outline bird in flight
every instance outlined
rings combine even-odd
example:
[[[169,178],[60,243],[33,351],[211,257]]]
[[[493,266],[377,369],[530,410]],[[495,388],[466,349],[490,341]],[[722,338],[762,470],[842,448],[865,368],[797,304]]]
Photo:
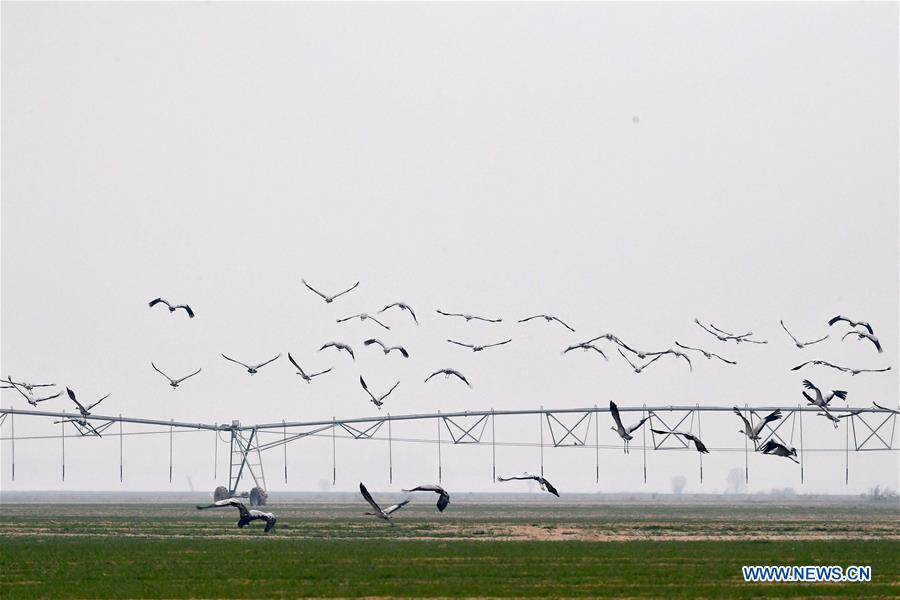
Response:
[[[615,426],[611,428],[624,440],[624,452],[628,454],[628,442],[633,438],[632,433],[641,427],[644,423],[650,419],[650,416],[641,418],[638,422],[626,428],[622,423],[619,411],[615,402],[611,401],[609,402],[610,412],[615,422]]]
[[[161,303],[166,305],[170,313],[174,313],[178,309],[183,309],[187,314],[190,318],[194,318],[195,315],[189,305],[185,304],[181,304],[173,305],[168,301],[160,297],[157,298],[149,302],[149,306],[152,307],[156,305]]]
[[[521,323],[526,322],[535,319],[542,318],[549,323],[553,321],[557,322],[569,330],[574,333],[575,331],[572,327],[567,324],[557,317],[555,316],[543,314],[540,314],[521,319],[517,322]]]
[[[233,362],[242,366],[246,368],[248,373],[252,375],[257,373],[260,368],[280,358],[281,354],[280,352],[278,355],[273,358],[258,364],[254,365],[248,365],[240,361],[231,358],[223,354],[221,355],[227,360]]]
[[[238,509],[240,517],[237,523],[237,527],[242,528],[255,520],[262,520],[266,522],[264,532],[269,532],[275,527],[276,519],[274,513],[264,512],[254,509],[249,509],[241,502],[233,498],[227,498],[208,505],[197,505],[196,509],[201,510],[212,508],[229,507],[234,507]]]
[[[313,378],[324,374],[331,371],[333,369],[331,368],[315,373],[307,374],[299,365],[293,358],[288,351],[288,357],[289,361],[297,370],[302,379],[308,383],[312,381]]]
[[[843,400],[846,400],[848,393],[842,390],[832,390],[827,397],[823,395],[822,391],[809,380],[804,379],[802,382],[803,387],[814,392],[815,398],[811,397],[806,391],[802,391],[803,396],[805,397],[809,404],[813,404],[820,408],[826,408],[833,398],[837,397]]]
[[[476,320],[493,323],[497,323],[502,322],[501,318],[494,319],[486,318],[469,314],[457,313],[449,313],[439,309],[435,310],[439,314],[446,316],[460,317],[465,319],[466,323],[472,320]]]
[[[888,411],[893,414],[900,414],[900,410],[888,408],[880,405],[874,402],[872,403],[875,407],[885,411]]]
[[[372,401],[378,408],[380,410],[383,404],[384,399],[392,393],[394,389],[398,386],[400,382],[398,381],[384,394],[378,397],[372,394],[362,376],[360,376],[360,383],[362,387],[367,393]]]
[[[698,437],[688,432],[659,430],[650,428],[652,432],[661,435],[674,435],[682,437],[694,443],[696,450],[701,453],[709,453],[708,449]]]
[[[825,340],[829,338],[827,334],[823,337],[815,340],[804,342],[800,342],[788,329],[784,324],[783,320],[780,320],[780,324],[785,331],[791,338],[794,342],[797,348],[801,349],[807,346],[815,344]]]
[[[360,313],[358,314],[342,318],[336,320],[337,323],[340,323],[348,321],[352,319],[358,319],[362,321],[370,320],[376,323],[385,329],[389,331],[390,327],[373,317],[365,313]]]
[[[696,317],[693,321],[707,332],[714,336],[720,341],[726,342],[729,341],[734,341],[737,343],[745,342],[757,344],[767,344],[767,340],[753,340],[749,337],[753,335],[753,331],[742,334],[736,334],[728,332],[717,327],[711,323],[709,328],[702,324]]]
[[[31,390],[21,388],[17,384],[13,383],[10,387],[15,388],[26,400],[31,406],[37,407],[39,403],[59,397],[62,392],[57,392],[56,394],[42,398],[36,398]]]
[[[325,302],[330,304],[337,298],[351,291],[357,287],[361,283],[358,281],[351,287],[343,291],[333,295],[327,295],[320,292],[312,287],[303,279],[301,279],[302,283],[310,290],[319,296],[324,299]]]
[[[603,350],[589,342],[584,342],[578,344],[572,345],[563,350],[562,354],[565,354],[573,350],[580,349],[585,352],[590,350],[594,350],[600,354],[608,362],[608,358]]]
[[[666,350],[662,351],[650,352],[646,355],[655,356],[660,356],[670,354],[678,358],[682,358],[686,360],[689,366],[691,373],[693,369],[691,359],[684,353],[670,348]]]
[[[360,482],[359,487],[362,495],[375,512],[366,512],[365,515],[374,516],[392,524],[392,514],[410,502],[408,499],[383,509],[376,503],[362,482]]]
[[[865,331],[855,330],[851,330],[846,333],[841,337],[842,341],[848,336],[852,335],[856,335],[858,340],[862,340],[866,339],[873,343],[878,353],[882,353],[883,351],[882,347],[878,338],[873,334],[869,333]]]
[[[447,339],[447,342],[461,346],[469,348],[474,352],[479,352],[487,348],[504,345],[512,341],[511,339],[496,343],[481,345],[474,345]]]
[[[151,361],[151,367],[170,381],[170,386],[174,389],[178,387],[180,383],[189,378],[201,372],[202,369],[199,368],[194,372],[178,379],[173,379],[166,374],[162,371]]]
[[[794,462],[799,464],[795,457],[797,456],[797,450],[792,447],[788,448],[788,447],[771,439],[757,449],[764,454],[779,456],[788,458]]]
[[[71,422],[89,431],[98,437],[102,437],[100,433],[89,423],[87,419],[90,415],[90,410],[98,405],[111,394],[108,394],[92,404],[86,407],[78,401],[75,394],[68,386],[66,390],[69,397],[76,405],[80,413],[80,417],[73,417],[54,422],[55,424]]]
[[[557,490],[547,479],[540,475],[535,474],[528,472],[526,472],[521,475],[508,477],[497,476],[497,482],[503,482],[515,480],[533,480],[538,482],[541,488],[541,490],[546,491],[558,497],[561,496]]]
[[[416,315],[412,308],[408,305],[402,302],[395,302],[386,306],[377,313],[380,314],[386,311],[391,308],[396,307],[409,312],[413,319],[416,325],[419,325]]]
[[[825,366],[838,370],[849,373],[854,376],[864,372],[885,372],[891,370],[891,366],[878,369],[855,369],[836,365],[826,361],[820,360],[811,360],[803,363],[790,369],[792,371],[797,371],[809,364]]]
[[[874,330],[872,326],[867,322],[863,321],[857,321],[843,315],[839,315],[834,317],[828,321],[828,325],[831,326],[840,321],[844,321],[848,323],[851,327],[856,328],[860,326],[864,327],[870,334],[874,334]]]
[[[464,382],[467,386],[471,387],[471,385],[465,377],[460,372],[453,369],[445,368],[434,372],[423,381],[427,383],[427,382],[436,375],[443,374],[447,380],[452,375]]]
[[[637,365],[630,360],[622,351],[621,349],[616,349],[619,353],[633,369],[635,373],[639,374],[647,367],[652,364],[662,356],[662,354],[657,354],[651,359],[643,365]]]
[[[382,349],[384,354],[386,355],[395,350],[399,351],[401,355],[405,358],[409,357],[408,351],[401,346],[388,346],[380,340],[376,338],[371,338],[364,341],[364,346],[369,346],[375,344],[379,345]]]
[[[451,500],[449,494],[445,489],[438,485],[421,485],[410,489],[403,489],[402,491],[407,493],[418,492],[416,491],[433,492],[439,494],[436,506],[440,512],[443,512]]]
[[[756,424],[752,425],[750,421],[742,413],[738,407],[734,407],[733,412],[740,417],[743,422],[744,427],[743,431],[738,430],[752,440],[755,448],[757,448],[761,433],[766,424],[776,421],[783,417],[779,408],[758,420]]]
[[[714,357],[725,363],[734,365],[738,364],[736,362],[726,359],[719,355],[715,353],[704,350],[700,348],[696,348],[680,344],[677,340],[675,344],[680,347],[684,349],[697,351],[701,353],[705,358],[710,359]]]
[[[7,389],[17,386],[24,389],[29,392],[32,392],[35,388],[44,387],[52,387],[57,385],[53,383],[47,384],[35,384],[27,382],[15,382],[10,375],[5,379],[0,379],[0,381],[9,385],[0,386],[0,388]]]
[[[355,362],[355,356],[353,351],[351,347],[345,344],[338,342],[331,341],[323,345],[318,351],[321,351],[327,348],[332,347],[340,351],[346,351],[351,357]]]

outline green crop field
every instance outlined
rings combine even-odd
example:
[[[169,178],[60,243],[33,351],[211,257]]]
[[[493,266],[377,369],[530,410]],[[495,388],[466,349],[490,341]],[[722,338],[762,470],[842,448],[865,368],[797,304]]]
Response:
[[[272,506],[280,521],[273,534],[263,534],[259,522],[243,530],[235,529],[236,510],[219,510],[200,513],[182,505],[40,505],[3,507],[0,516],[0,598],[29,597],[354,597],[826,597],[849,596],[896,597],[900,582],[900,522],[896,506],[864,511],[849,508],[554,506],[514,507],[459,505],[442,515],[422,504],[397,517],[395,526],[361,516],[362,506]],[[871,565],[873,577],[870,583],[744,583],[740,568],[744,564],[829,565]]]

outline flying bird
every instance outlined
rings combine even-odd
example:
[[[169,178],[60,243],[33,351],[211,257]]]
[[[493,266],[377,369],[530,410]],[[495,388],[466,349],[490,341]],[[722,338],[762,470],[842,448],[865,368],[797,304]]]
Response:
[[[574,333],[575,331],[572,327],[567,324],[557,317],[555,316],[543,314],[539,314],[521,319],[517,322],[521,323],[529,321],[535,319],[542,318],[549,323],[553,321],[557,322],[569,330]]]
[[[757,344],[767,344],[767,341],[763,340],[755,340],[749,339],[753,334],[753,332],[749,332],[742,334],[734,334],[721,329],[710,323],[711,329],[702,324],[696,317],[693,321],[705,331],[716,337],[720,341],[725,342],[730,341],[734,341],[737,343],[745,342]]]
[[[726,359],[719,355],[715,353],[704,350],[700,348],[696,348],[680,344],[677,340],[675,344],[683,349],[692,350],[699,352],[707,359],[711,359],[714,357],[725,363],[734,365],[738,364],[736,362]]]
[[[798,464],[800,463],[793,457],[797,457],[797,450],[792,447],[788,448],[788,447],[771,439],[757,449],[764,454],[779,456],[788,458]]]
[[[815,344],[825,340],[829,338],[827,334],[823,337],[812,341],[804,342],[800,342],[787,328],[782,320],[780,320],[780,324],[785,331],[791,338],[794,342],[797,348],[801,349],[807,346]]]
[[[856,328],[860,326],[864,327],[870,334],[874,334],[874,330],[871,325],[867,322],[863,321],[856,321],[848,317],[841,315],[839,315],[834,317],[828,321],[828,325],[831,326],[840,321],[844,321],[848,323],[851,327]]]
[[[361,481],[359,487],[362,495],[375,512],[366,512],[365,515],[374,516],[392,524],[392,514],[410,502],[408,499],[383,509],[376,503]]]
[[[194,318],[195,315],[189,305],[185,304],[181,304],[173,305],[168,301],[160,297],[150,301],[148,306],[152,307],[160,303],[164,304],[167,306],[170,313],[174,313],[178,309],[182,309],[188,314],[189,318]]]
[[[472,349],[473,352],[479,352],[487,348],[504,345],[512,341],[511,339],[496,343],[481,345],[474,345],[447,339],[447,342],[454,344]]]
[[[364,380],[362,376],[360,376],[360,383],[362,387],[367,393],[370,397],[371,401],[380,409],[383,404],[384,399],[392,393],[394,389],[398,386],[400,382],[398,381],[384,394],[378,397],[372,394]]]
[[[409,312],[413,319],[416,325],[419,325],[416,315],[412,308],[408,305],[402,302],[396,302],[386,306],[377,313],[381,314],[391,308],[396,307]]]
[[[862,340],[866,339],[873,343],[878,353],[882,353],[883,351],[882,347],[878,338],[873,334],[863,331],[856,330],[852,330],[844,334],[842,341],[848,336],[852,335],[856,335],[858,340]]]
[[[608,362],[608,358],[603,350],[589,342],[584,342],[578,344],[572,345],[563,350],[562,354],[565,354],[573,350],[580,349],[585,352],[589,350],[594,350],[600,354]]]
[[[709,453],[708,449],[698,437],[688,432],[659,430],[650,428],[652,432],[661,435],[666,435],[670,434],[683,437],[688,440],[694,443],[696,450],[701,453]]]
[[[616,349],[620,354],[633,369],[635,373],[639,374],[647,367],[663,356],[660,354],[655,355],[655,356],[643,365],[637,365],[630,360],[622,351],[621,349]]]
[[[624,452],[628,454],[628,443],[634,437],[630,434],[640,428],[644,423],[650,419],[649,416],[641,418],[638,422],[626,428],[622,423],[619,411],[615,402],[611,401],[609,402],[610,412],[615,422],[615,427],[610,427],[624,440]]]
[[[255,365],[248,365],[240,361],[231,358],[223,354],[221,355],[227,360],[236,363],[246,368],[248,373],[252,375],[257,373],[260,368],[280,358],[281,354],[280,352],[276,357]]]
[[[275,527],[276,519],[274,513],[264,512],[254,509],[249,509],[241,502],[233,498],[229,498],[207,505],[197,505],[196,509],[201,510],[212,508],[229,507],[236,507],[239,511],[239,519],[236,525],[240,528],[244,527],[254,520],[262,520],[266,522],[264,532],[269,532]]]
[[[340,323],[348,321],[352,319],[357,319],[357,318],[361,321],[371,320],[387,330],[391,328],[373,317],[365,313],[358,313],[360,314],[353,315],[346,317],[337,319],[336,322]]]
[[[465,319],[466,323],[472,320],[478,320],[486,322],[494,323],[498,323],[502,321],[502,318],[493,319],[476,316],[470,314],[454,313],[449,313],[437,308],[436,313],[446,316],[460,317]]]
[[[766,424],[776,421],[783,417],[779,408],[758,420],[756,424],[752,425],[750,421],[742,413],[738,407],[734,407],[733,412],[740,417],[744,425],[743,431],[738,430],[752,440],[755,448],[758,446],[758,441],[761,439],[760,435]]]
[[[170,386],[174,389],[178,387],[180,383],[189,378],[201,372],[202,369],[199,368],[194,372],[178,379],[173,379],[166,374],[162,371],[151,361],[151,367],[170,381]]]
[[[337,298],[351,291],[357,287],[360,282],[358,281],[351,287],[343,291],[333,295],[327,295],[320,292],[312,287],[303,279],[300,281],[310,290],[324,299],[325,302],[330,304]]]
[[[423,381],[427,383],[427,382],[436,375],[443,374],[447,380],[452,375],[464,382],[467,386],[471,387],[471,385],[465,377],[460,372],[453,369],[445,368],[434,372]]]
[[[900,410],[888,408],[880,405],[874,402],[873,401],[873,405],[878,408],[882,410],[888,411],[893,414],[900,414]]]
[[[646,355],[651,355],[660,356],[670,354],[678,358],[682,358],[686,360],[692,373],[692,363],[690,359],[686,354],[671,348],[663,351],[650,352]]]
[[[42,402],[59,397],[62,392],[57,392],[56,394],[42,398],[36,398],[31,390],[21,388],[16,384],[12,384],[12,387],[16,389],[26,400],[31,406],[37,407],[40,402]]]
[[[399,351],[401,355],[405,358],[409,358],[408,351],[404,347],[400,346],[388,346],[380,340],[375,338],[371,338],[364,341],[364,346],[369,346],[375,344],[379,345],[382,349],[384,354],[386,355],[395,350]]]
[[[421,485],[410,489],[403,489],[402,491],[407,493],[418,492],[416,491],[433,492],[439,494],[436,506],[440,512],[443,512],[451,500],[449,494],[445,489],[438,485]]]
[[[108,394],[92,404],[86,407],[78,401],[75,394],[68,386],[66,390],[69,397],[76,405],[80,413],[80,417],[72,417],[53,422],[56,424],[71,422],[89,431],[94,435],[98,437],[102,437],[100,433],[88,422],[87,417],[91,415],[90,410],[107,398],[111,394]]]
[[[556,488],[546,479],[540,475],[526,472],[518,476],[505,477],[497,476],[497,482],[504,482],[514,480],[534,480],[538,482],[541,488],[541,490],[546,491],[558,497],[561,496],[560,495]]]
[[[0,388],[7,389],[17,386],[26,390],[29,392],[33,391],[34,388],[45,387],[52,387],[57,385],[53,383],[47,384],[35,384],[27,382],[15,382],[10,375],[6,379],[0,379],[0,382],[6,383],[10,385],[0,386]]]
[[[803,363],[790,369],[792,371],[797,371],[809,364],[825,366],[838,370],[849,373],[854,376],[860,373],[867,372],[885,372],[891,370],[891,366],[878,369],[855,369],[836,365],[826,361],[820,360],[811,360]]]
[[[813,404],[821,408],[826,408],[833,398],[837,397],[843,400],[846,400],[848,394],[846,391],[838,390],[832,390],[826,398],[820,389],[808,380],[803,380],[802,384],[805,389],[813,391],[815,395],[815,398],[810,397],[804,390],[802,393],[807,400],[809,404]]]
[[[327,348],[332,347],[340,351],[346,351],[351,357],[355,362],[355,356],[353,351],[351,347],[345,344],[338,342],[331,341],[323,345],[318,351],[321,351]]]
[[[289,361],[297,370],[302,379],[308,383],[312,381],[313,378],[324,374],[331,371],[333,369],[331,368],[315,373],[307,374],[298,364],[292,357],[288,351],[288,357]]]

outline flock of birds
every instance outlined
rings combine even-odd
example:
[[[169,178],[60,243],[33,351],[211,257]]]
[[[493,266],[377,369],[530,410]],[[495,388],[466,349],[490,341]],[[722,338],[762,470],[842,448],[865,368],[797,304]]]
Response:
[[[702,347],[683,344],[676,340],[673,347],[651,351],[635,348],[611,333],[607,333],[570,345],[561,351],[564,355],[577,350],[597,353],[608,361],[607,351],[598,342],[608,342],[635,373],[639,374],[666,356],[684,361],[692,372],[694,366],[688,351],[733,366],[738,363]],[[784,457],[796,462],[797,450],[771,439],[761,444],[765,427],[783,416],[779,410],[755,419],[752,410],[746,415],[735,406],[734,411],[743,424],[740,432],[753,442],[755,451],[768,455]],[[802,394],[809,404],[817,407],[819,415],[831,421],[836,428],[841,419],[856,413],[836,415],[829,408],[834,397],[846,401],[848,394],[845,390],[831,390],[827,395],[808,379],[804,379]],[[839,315],[827,321],[829,328],[843,322],[851,327],[841,337],[841,342],[849,337],[870,343],[879,354],[884,351],[871,323]],[[197,509],[232,507],[239,509],[238,528],[256,520],[266,521],[265,531],[273,530],[276,520],[274,514],[246,508],[238,498],[228,498]],[[767,340],[754,338],[753,331],[738,333],[725,330],[712,323],[706,324],[695,318],[694,323],[720,343],[767,345]],[[67,396],[76,406],[78,414],[55,423],[73,422],[86,432],[100,436],[88,419],[93,409],[107,398],[109,394],[91,403],[81,403],[72,389],[66,387]],[[39,398],[34,390],[56,385],[51,383],[30,383],[7,377],[0,388],[13,388],[32,406],[57,398],[61,392]],[[623,441],[626,454],[633,435],[651,419],[648,415],[626,427],[615,403],[610,401],[610,413],[614,424],[611,428]],[[407,504],[409,499],[382,509],[361,482],[359,491],[374,512],[365,513],[390,522],[393,514]],[[688,431],[650,429],[655,435],[680,437],[702,454],[710,450],[699,437]],[[810,365],[820,365],[855,375],[865,372],[884,372],[892,368],[851,368],[816,359],[807,361],[791,369],[795,371]],[[400,384],[399,380],[382,393],[374,393],[361,374],[358,382],[369,400],[379,409]],[[526,480],[536,481],[541,489],[559,497],[557,489],[542,475],[526,472],[521,475],[497,478],[499,482]],[[377,347],[386,355],[396,353],[405,359],[410,357],[409,351],[403,345],[391,345],[376,337],[363,340],[364,347]],[[402,491],[438,493],[437,509],[442,512],[450,502],[449,493],[439,485],[422,485]],[[488,343],[471,343],[447,338],[447,343],[477,352],[510,344],[513,340],[509,338]],[[181,310],[192,320],[196,315],[187,303],[177,304],[160,297],[149,301],[149,307],[165,306],[171,314]],[[470,322],[501,323],[502,319],[436,309],[437,314]],[[311,383],[316,378],[331,372],[334,367],[314,372],[305,370],[288,351],[287,359],[304,382]],[[225,360],[241,366],[251,375],[281,358],[280,354],[258,363],[250,363],[221,354]],[[180,377],[172,377],[151,361],[151,368],[165,378],[172,390],[202,372],[201,368]],[[556,315],[537,314],[517,320],[519,324],[541,319],[548,324],[557,324],[574,334],[576,330]],[[472,384],[459,370],[443,367],[424,378],[425,383],[440,375],[448,379],[453,377],[470,388]],[[360,282],[335,294],[325,294],[301,279],[302,285],[329,304],[356,289]],[[403,302],[394,302],[377,311],[378,316],[392,310],[407,314],[417,326],[419,321],[413,307]],[[335,319],[339,323],[355,320],[373,323],[388,332],[391,326],[366,312]],[[830,333],[808,341],[800,341],[781,320],[781,326],[797,348],[802,349],[828,340]],[[339,341],[328,341],[318,351],[332,350],[347,354],[354,362],[356,357],[352,346]],[[877,408],[898,412],[876,404]]]

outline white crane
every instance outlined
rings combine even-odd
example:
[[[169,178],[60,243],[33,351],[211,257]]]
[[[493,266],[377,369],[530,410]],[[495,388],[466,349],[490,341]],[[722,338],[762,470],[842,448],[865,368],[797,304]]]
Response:
[[[174,389],[178,387],[180,383],[189,378],[201,372],[202,368],[199,368],[194,372],[178,379],[174,379],[169,376],[158,368],[152,361],[151,363],[151,367],[170,381],[170,388]]]
[[[776,421],[783,417],[779,408],[758,420],[754,426],[742,413],[738,407],[733,407],[733,412],[740,417],[744,425],[744,430],[738,430],[752,440],[755,448],[757,448],[761,433],[766,424]],[[751,417],[752,420],[752,412]]]
[[[149,302],[149,306],[152,307],[156,305],[161,303],[166,305],[170,313],[174,313],[176,310],[181,309],[185,311],[190,318],[194,318],[195,315],[189,305],[185,304],[173,304],[166,300],[160,297],[157,298]]]
[[[429,485],[422,485],[409,489],[403,489],[402,492],[410,493],[419,491],[428,492],[433,492],[439,495],[436,506],[440,512],[443,512],[444,510],[450,502],[450,498],[449,493],[439,485],[431,484]]]
[[[589,342],[583,342],[581,343],[569,346],[564,350],[563,349],[562,354],[566,354],[573,350],[580,349],[584,352],[591,350],[598,352],[608,363],[608,358],[602,349]]]
[[[821,408],[826,408],[833,398],[837,397],[843,400],[846,400],[848,393],[842,390],[832,390],[826,398],[820,389],[809,380],[803,380],[802,384],[805,389],[813,391],[815,395],[815,398],[810,397],[805,391],[801,392],[809,404],[813,404]]]
[[[459,313],[452,313],[446,312],[440,309],[436,309],[436,313],[446,316],[450,316],[463,318],[467,322],[472,320],[476,320],[493,323],[497,323],[502,322],[501,318],[494,319],[481,317],[466,313],[467,314]]]
[[[419,325],[416,315],[412,308],[407,304],[403,302],[395,302],[386,306],[377,313],[380,314],[390,309],[390,308],[397,307],[410,313],[416,325]]]
[[[248,365],[240,361],[231,358],[223,354],[220,354],[227,360],[233,362],[242,366],[246,368],[248,373],[252,375],[256,374],[260,368],[280,358],[281,354],[280,352],[278,355],[270,359],[258,364],[252,365]]]
[[[330,347],[334,348],[339,351],[344,351],[348,353],[355,362],[355,357],[354,353],[352,349],[349,345],[339,342],[332,341],[324,344],[318,351],[324,350]]]
[[[842,315],[837,315],[828,321],[828,325],[831,326],[838,322],[843,321],[847,322],[851,327],[856,328],[860,326],[864,327],[870,334],[874,334],[874,330],[872,326],[867,322],[863,321],[857,321],[849,317]]]
[[[504,341],[495,343],[480,345],[476,345],[455,341],[451,339],[447,339],[447,342],[457,345],[469,348],[474,352],[479,352],[485,349],[506,344],[512,341],[512,339],[508,339]]]
[[[758,451],[764,454],[779,456],[788,458],[798,464],[800,463],[794,458],[798,455],[797,450],[793,447],[788,448],[788,447],[771,439],[757,449]]]
[[[44,387],[52,387],[56,385],[55,383],[45,384],[35,384],[27,382],[15,382],[10,375],[5,379],[0,379],[0,382],[10,384],[1,386],[0,388],[7,389],[17,386],[24,389],[29,392],[32,392],[35,388]]]
[[[358,319],[362,321],[370,320],[376,323],[386,330],[390,330],[390,327],[386,325],[374,317],[371,316],[366,313],[360,313],[353,315],[342,318],[336,320],[337,323],[342,323],[354,319]]]
[[[652,432],[661,435],[665,435],[669,434],[683,437],[689,441],[693,442],[696,450],[701,453],[709,453],[709,451],[703,442],[696,436],[687,432],[659,430],[650,428]]]
[[[842,341],[848,336],[852,335],[856,335],[858,340],[867,340],[871,342],[875,347],[878,353],[883,353],[883,350],[879,340],[875,335],[864,331],[854,330],[849,331],[842,336]]]
[[[409,358],[409,353],[404,347],[400,346],[389,346],[380,340],[376,338],[371,338],[364,341],[364,346],[369,346],[374,344],[379,345],[382,349],[383,353],[386,355],[395,350],[400,352],[401,355],[405,358]]]
[[[76,405],[80,413],[80,417],[73,417],[53,422],[56,424],[70,422],[75,423],[81,427],[89,430],[98,437],[102,437],[100,433],[88,422],[87,417],[91,415],[90,410],[101,403],[104,400],[110,396],[110,393],[104,396],[95,402],[86,407],[78,401],[75,394],[68,386],[66,390],[69,397]]]
[[[328,295],[318,291],[311,286],[303,279],[300,281],[310,290],[321,297],[326,303],[330,304],[337,298],[351,291],[357,287],[361,283],[358,281],[349,288],[343,291],[333,295]]]
[[[375,512],[366,512],[365,515],[374,516],[392,524],[392,514],[410,502],[408,499],[383,509],[376,503],[362,482],[360,482],[359,487],[361,493],[364,498],[369,504]]]
[[[652,364],[657,360],[661,358],[661,354],[656,355],[646,363],[642,365],[637,365],[630,360],[622,351],[621,349],[616,349],[620,354],[633,369],[635,373],[639,374],[647,367]]]
[[[827,334],[823,337],[815,340],[804,342],[800,342],[788,329],[782,320],[780,320],[780,323],[785,332],[789,335],[794,342],[797,348],[801,349],[807,346],[815,344],[825,340],[829,338]]]
[[[623,425],[618,408],[615,402],[610,401],[609,405],[611,414],[615,422],[615,427],[610,427],[624,440],[624,452],[628,454],[629,450],[628,446],[630,440],[633,439],[632,433],[641,427],[650,418],[649,416],[641,418],[638,422],[627,427]]]
[[[442,374],[445,376],[445,379],[449,379],[451,375],[456,377],[462,381],[468,386],[471,387],[471,385],[464,375],[458,371],[453,369],[448,368],[444,368],[434,372],[425,379],[424,381],[426,384],[429,380],[437,375]]]
[[[710,352],[700,348],[691,347],[686,345],[680,344],[676,339],[675,344],[683,349],[692,350],[699,352],[707,359],[717,358],[717,359],[728,364],[735,365],[738,363],[724,358],[716,353]]]
[[[270,532],[275,526],[276,522],[276,518],[274,514],[269,512],[264,512],[254,509],[249,509],[241,502],[233,498],[229,498],[206,505],[197,505],[196,509],[201,510],[212,508],[231,507],[237,508],[239,512],[239,519],[237,523],[237,527],[242,528],[255,520],[261,520],[266,522],[264,532]]]
[[[542,318],[548,323],[555,321],[574,333],[575,331],[572,327],[557,317],[552,315],[542,314],[527,317],[519,320],[518,322],[523,323],[535,319]]]
[[[15,382],[11,387],[15,388],[26,400],[31,406],[37,407],[39,403],[59,397],[61,392],[42,398],[36,398],[31,390],[20,388]]]
[[[391,394],[400,382],[398,381],[384,394],[377,397],[372,394],[362,376],[361,375],[359,379],[362,387],[367,393],[372,401],[378,408],[380,410],[383,404],[384,399]]]
[[[310,384],[313,378],[324,374],[329,372],[333,369],[331,368],[318,372],[309,374],[305,372],[293,358],[288,351],[288,356],[289,362],[298,370],[297,374],[301,376],[302,379]]]
[[[891,370],[891,366],[878,369],[857,369],[836,365],[824,360],[811,360],[803,363],[790,369],[791,371],[795,371],[799,370],[807,365],[817,365],[826,366],[843,372],[847,372],[854,376],[864,372],[885,372]]]
[[[533,480],[539,483],[541,490],[546,491],[558,497],[561,496],[560,495],[556,488],[545,478],[543,476],[528,472],[524,472],[522,475],[507,477],[497,476],[497,482],[503,482],[515,480]]]

